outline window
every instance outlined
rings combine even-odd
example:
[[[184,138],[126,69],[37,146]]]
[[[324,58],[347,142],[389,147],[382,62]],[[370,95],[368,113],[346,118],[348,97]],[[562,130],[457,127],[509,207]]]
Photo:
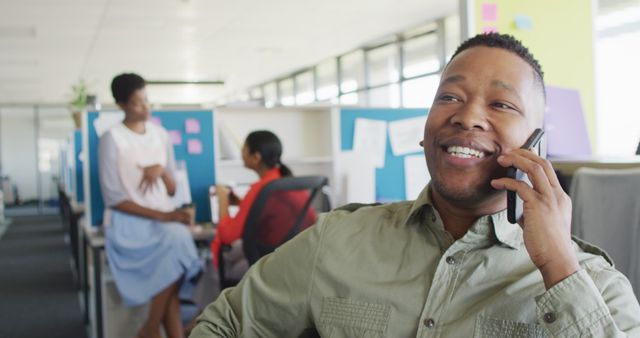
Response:
[[[404,53],[404,65],[403,74],[405,78],[410,78],[430,73],[439,72],[441,64],[438,55],[438,41],[436,33],[432,33],[404,41],[403,45]]]
[[[340,88],[343,93],[347,93],[352,92],[360,88],[364,87],[364,51],[359,50],[346,55],[340,58],[341,70],[341,81]]]
[[[326,61],[319,64],[316,68],[317,80],[316,97],[318,101],[324,101],[338,96],[337,75],[337,64],[336,59],[331,59]]]
[[[315,100],[314,89],[314,80],[312,71],[309,71],[296,75],[295,79],[296,87],[296,95],[295,104],[300,105],[309,104]]]
[[[315,65],[307,65],[305,69],[279,78],[261,87],[265,105],[270,107],[276,104],[289,105],[305,105],[314,103],[388,107],[430,107],[439,82],[439,75],[445,63],[445,57],[450,57],[457,47],[460,39],[460,17],[455,14],[448,17],[422,25],[406,31],[377,39],[377,43],[323,61]],[[250,94],[251,99],[257,98],[261,94],[252,90]]]
[[[403,98],[403,106],[406,107],[416,107],[415,108],[430,107],[432,103],[439,84],[440,76],[437,75],[428,76],[406,81],[402,84]]]
[[[399,79],[399,74],[398,69],[399,65],[397,44],[394,43],[368,51],[367,54],[369,86],[374,86],[397,82]]]
[[[266,107],[272,107],[276,105],[278,101],[278,99],[277,86],[275,82],[273,82],[266,84],[263,88],[264,98]]]
[[[294,83],[293,78],[289,78],[279,82],[280,103],[285,106],[290,106],[295,105],[294,87]]]
[[[400,99],[399,86],[398,83],[372,89],[369,92],[369,105],[376,107],[393,107],[395,108],[400,106]]]

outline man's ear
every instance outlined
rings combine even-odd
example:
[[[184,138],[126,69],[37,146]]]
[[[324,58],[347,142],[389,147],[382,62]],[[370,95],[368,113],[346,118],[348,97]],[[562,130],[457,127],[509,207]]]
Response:
[[[123,111],[125,111],[125,104],[121,102],[116,102],[117,106]]]

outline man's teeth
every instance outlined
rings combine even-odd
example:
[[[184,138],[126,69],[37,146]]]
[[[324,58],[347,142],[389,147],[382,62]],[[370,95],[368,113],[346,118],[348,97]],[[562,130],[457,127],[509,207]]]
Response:
[[[451,155],[458,157],[465,158],[472,158],[470,157],[482,158],[486,155],[485,154],[484,152],[469,148],[465,147],[457,146],[452,146],[448,147],[447,152]]]

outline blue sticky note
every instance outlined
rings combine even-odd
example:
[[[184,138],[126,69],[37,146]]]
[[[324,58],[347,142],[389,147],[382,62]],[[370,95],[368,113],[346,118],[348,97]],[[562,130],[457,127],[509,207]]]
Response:
[[[533,28],[533,23],[530,17],[525,15],[520,14],[515,16],[514,21],[515,27],[520,30],[532,30]]]

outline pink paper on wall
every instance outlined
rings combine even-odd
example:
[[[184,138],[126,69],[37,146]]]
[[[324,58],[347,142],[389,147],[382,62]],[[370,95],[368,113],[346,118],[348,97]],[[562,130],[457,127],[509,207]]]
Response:
[[[159,117],[155,117],[153,116],[151,117],[150,117],[149,121],[155,125],[162,126],[162,122],[160,118]]]
[[[187,143],[187,152],[190,154],[194,155],[201,154],[203,150],[202,148],[203,148],[201,141],[196,139],[189,139]]]
[[[182,134],[180,131],[176,130],[170,130],[168,131],[170,139],[172,145],[180,145],[182,142]]]
[[[185,127],[186,133],[191,134],[195,134],[200,133],[200,121],[196,119],[191,118],[185,120]]]
[[[485,21],[497,21],[497,13],[498,7],[497,9],[497,4],[493,3],[486,3],[482,4],[482,19]]]
[[[483,27],[483,34],[496,33],[498,32],[498,29],[496,27],[490,26],[487,26]]]

